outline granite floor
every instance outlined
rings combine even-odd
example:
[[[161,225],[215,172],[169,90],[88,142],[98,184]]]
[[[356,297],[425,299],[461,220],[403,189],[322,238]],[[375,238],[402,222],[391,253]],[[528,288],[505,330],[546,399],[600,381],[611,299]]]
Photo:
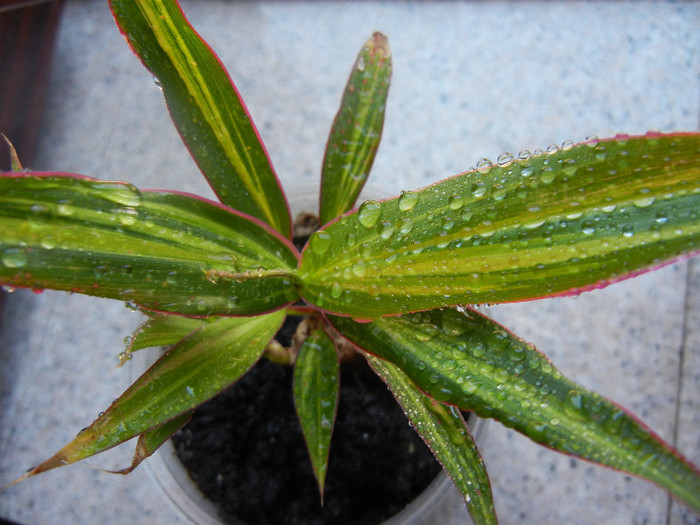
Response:
[[[183,4],[194,25],[220,55],[248,104],[284,185],[316,183],[327,133],[355,53],[375,29],[388,34],[394,57],[394,72],[383,141],[374,166],[374,186],[385,196],[421,186],[471,167],[478,159],[598,135],[698,129],[700,113],[700,4],[687,2],[329,2],[187,1]],[[493,307],[488,312],[546,353],[566,375],[626,406],[698,464],[700,448],[700,260],[690,260],[579,297]],[[106,2],[68,0],[59,36],[36,170],[58,170],[127,181],[143,187],[165,187],[211,196],[171,124],[154,80],[130,53],[112,21]],[[140,316],[119,303],[60,293],[17,291],[7,296],[0,332],[0,485],[8,482],[67,442],[129,384],[129,371],[115,368],[124,338],[140,323]],[[665,524],[700,523],[652,484],[537,447],[523,437],[492,422],[481,443],[502,524]],[[119,449],[81,464],[58,469],[0,492],[0,516],[25,524],[187,523],[187,519],[165,500],[145,466],[125,478],[100,471],[129,463],[131,451]],[[449,512],[443,523],[463,523],[464,514]]]

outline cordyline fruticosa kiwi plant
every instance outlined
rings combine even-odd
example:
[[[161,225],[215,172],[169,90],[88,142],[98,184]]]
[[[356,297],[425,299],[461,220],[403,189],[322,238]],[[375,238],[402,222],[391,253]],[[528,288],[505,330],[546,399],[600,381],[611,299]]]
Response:
[[[221,203],[173,191],[140,191],[127,182],[108,182],[62,172],[23,172],[15,156],[15,171],[0,176],[0,281],[4,286],[61,290],[121,300],[139,306],[148,316],[123,355],[145,347],[165,345],[172,347],[118,399],[75,439],[23,478],[85,458],[139,436],[132,469],[186,422],[195,408],[235,382],[263,356],[295,365],[294,399],[316,477],[322,494],[338,392],[338,349],[352,343],[387,384],[415,427],[458,487],[475,523],[495,523],[496,517],[485,468],[458,407],[501,422],[545,446],[651,480],[693,509],[700,512],[700,472],[677,452],[624,409],[562,376],[543,354],[468,305],[529,300],[592,290],[687,256],[700,249],[700,133],[625,135],[514,156],[507,155],[425,188],[379,202],[369,200],[352,210],[369,172],[380,138],[392,61],[385,36],[376,33],[364,45],[353,68],[327,143],[320,193],[320,225],[300,253],[292,244],[289,208],[265,150],[244,105],[221,63],[188,23],[175,0],[111,0],[114,16],[129,45],[160,83],[175,126]],[[303,342],[288,350],[273,339],[288,314],[303,315]]]

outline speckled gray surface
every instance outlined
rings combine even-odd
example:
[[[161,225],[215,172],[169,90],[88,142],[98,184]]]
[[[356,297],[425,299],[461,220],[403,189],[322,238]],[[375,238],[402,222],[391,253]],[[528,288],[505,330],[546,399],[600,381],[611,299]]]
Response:
[[[233,2],[221,1],[186,1],[185,7],[193,22],[227,65],[258,125],[282,181],[287,184],[316,180],[328,129],[356,50],[375,29],[388,34],[394,56],[394,72],[384,137],[374,168],[375,182],[389,195],[468,169],[480,157],[598,135],[697,128],[700,111],[700,3],[624,3],[282,2]],[[490,308],[490,313],[547,353],[565,374],[628,407],[696,462],[700,460],[700,262],[692,260],[580,297]],[[60,33],[39,156],[33,168],[72,171],[108,179],[124,179],[145,187],[164,187],[211,195],[176,135],[153,80],[126,48],[103,2],[68,0]],[[128,384],[128,373],[115,367],[122,340],[139,322],[139,316],[118,303],[50,292],[39,295],[18,291],[8,297],[0,332],[0,483],[8,482],[73,437]],[[674,524],[699,522],[651,484],[546,450],[493,423],[481,447],[490,471],[501,523],[559,523]],[[129,462],[131,450],[117,450],[83,464],[54,471],[0,492],[0,516],[28,524],[187,523],[160,494],[143,466],[127,477],[109,475],[93,467],[117,468]]]

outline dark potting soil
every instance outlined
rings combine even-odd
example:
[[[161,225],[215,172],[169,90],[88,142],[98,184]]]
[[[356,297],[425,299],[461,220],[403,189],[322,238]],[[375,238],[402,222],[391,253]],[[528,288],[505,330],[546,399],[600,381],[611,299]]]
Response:
[[[201,490],[212,500],[218,503],[225,513],[251,525],[266,524],[282,525],[363,524],[378,523],[398,512],[426,488],[440,470],[440,466],[413,429],[391,394],[362,358],[357,357],[341,365],[341,386],[336,424],[332,440],[323,507],[295,411],[292,395],[292,368],[262,359],[250,372],[229,389],[197,409],[191,422],[173,438],[178,455]]]

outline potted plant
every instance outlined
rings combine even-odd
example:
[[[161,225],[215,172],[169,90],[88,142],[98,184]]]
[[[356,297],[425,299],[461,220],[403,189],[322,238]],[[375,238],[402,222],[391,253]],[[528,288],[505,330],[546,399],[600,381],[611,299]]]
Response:
[[[624,410],[562,377],[541,354],[490,319],[463,305],[532,299],[597,287],[697,251],[698,134],[623,136],[516,157],[505,156],[435,185],[380,202],[368,201],[350,213],[379,140],[381,106],[388,86],[388,51],[381,35],[371,38],[356,64],[328,145],[322,189],[321,224],[301,254],[291,248],[285,200],[250,121],[218,61],[190,29],[176,5],[111,3],[129,43],[161,82],[175,123],[224,206],[177,193],[142,192],[125,183],[108,183],[62,174],[9,174],[2,178],[2,282],[10,286],[59,289],[126,300],[151,314],[131,349],[154,342],[175,344],[171,350],[74,441],[27,475],[79,460],[138,435],[136,465],[187,419],[191,410],[245,373],[263,354],[284,356],[288,352],[271,341],[288,312],[308,316],[309,331],[296,360],[295,374],[309,374],[322,387],[301,389],[296,395],[302,422],[317,421],[304,429],[318,482],[322,486],[333,414],[334,374],[319,373],[337,362],[336,348],[347,338],[365,351],[367,359],[387,383],[464,496],[476,523],[496,520],[483,466],[455,405],[497,419],[549,447],[653,480],[697,511],[698,471]]]

